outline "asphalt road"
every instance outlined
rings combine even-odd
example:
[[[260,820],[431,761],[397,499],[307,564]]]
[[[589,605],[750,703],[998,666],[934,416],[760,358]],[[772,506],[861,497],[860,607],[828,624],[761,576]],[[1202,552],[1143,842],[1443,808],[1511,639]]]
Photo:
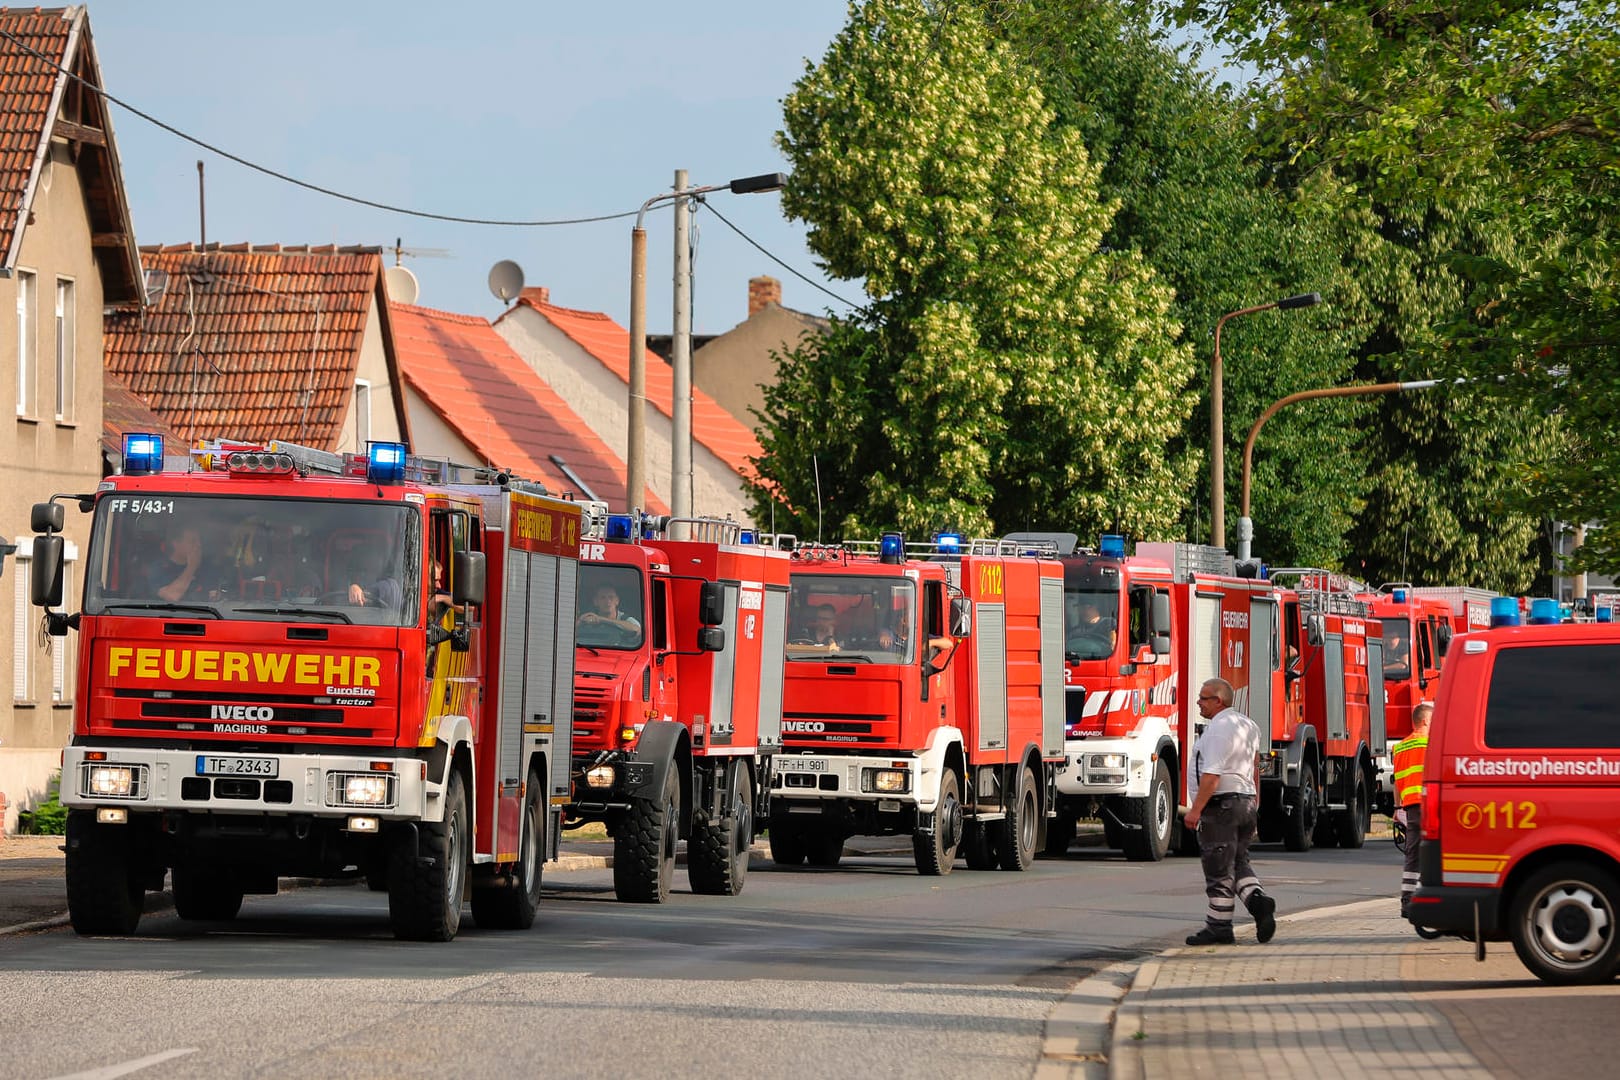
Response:
[[[847,856],[838,870],[779,870],[758,859],[741,897],[715,899],[679,890],[666,906],[624,905],[613,900],[610,870],[551,875],[539,920],[530,933],[484,932],[467,921],[455,942],[443,945],[395,943],[386,928],[386,898],[360,887],[314,888],[248,900],[238,921],[225,924],[185,923],[169,912],[147,915],[136,938],[79,939],[66,929],[0,938],[0,1077],[448,1077],[515,1069],[550,1077],[892,1076],[925,1078],[1030,1076],[1037,1062],[1045,1018],[1073,982],[1108,964],[1174,944],[1202,919],[1202,882],[1196,860],[1134,865],[1093,848],[1018,873],[957,871],[943,878],[918,878],[907,856]],[[1256,867],[1285,912],[1393,893],[1400,856],[1388,842],[1372,841],[1361,851],[1257,852]]]

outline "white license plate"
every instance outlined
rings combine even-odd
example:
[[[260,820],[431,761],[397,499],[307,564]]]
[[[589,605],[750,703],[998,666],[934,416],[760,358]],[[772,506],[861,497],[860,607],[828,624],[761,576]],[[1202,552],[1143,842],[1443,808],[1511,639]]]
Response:
[[[780,758],[775,759],[776,768],[783,772],[826,772],[828,767],[826,759],[804,758]]]
[[[232,776],[236,775],[272,778],[278,777],[278,761],[273,758],[249,757],[226,757],[206,755],[198,755],[196,763],[196,774],[200,776]]]

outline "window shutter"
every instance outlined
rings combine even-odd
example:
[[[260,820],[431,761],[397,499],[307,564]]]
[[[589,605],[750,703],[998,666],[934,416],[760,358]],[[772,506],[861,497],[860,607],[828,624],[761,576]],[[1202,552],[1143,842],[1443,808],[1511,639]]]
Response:
[[[14,670],[13,675],[14,701],[30,701],[29,684],[31,652],[29,648],[28,625],[29,604],[28,565],[25,560],[18,559],[15,569],[15,597],[13,641],[14,645]]]

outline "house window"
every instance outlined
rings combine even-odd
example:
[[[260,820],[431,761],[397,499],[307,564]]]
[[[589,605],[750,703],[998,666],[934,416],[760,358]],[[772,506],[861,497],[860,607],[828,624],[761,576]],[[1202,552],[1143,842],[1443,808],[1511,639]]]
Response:
[[[35,664],[42,647],[38,639],[39,611],[31,605],[31,575],[32,537],[16,537],[14,589],[13,664],[13,702],[34,702],[36,698]],[[50,643],[52,670],[51,701],[58,703],[69,703],[73,700],[75,671],[72,644],[74,637],[52,638]],[[73,591],[74,568],[78,553],[77,544],[64,543],[62,571],[63,603],[59,610],[67,614],[79,609],[79,598]]]
[[[34,386],[36,379],[36,329],[35,325],[36,275],[32,272],[19,270],[16,275],[17,361],[16,411],[19,416],[32,416],[34,411]]]
[[[371,385],[369,380],[357,379],[355,383],[354,404],[356,449],[363,454],[371,435]]]
[[[56,284],[55,309],[55,381],[56,389],[55,416],[57,420],[73,420],[73,387],[75,359],[75,293],[73,280],[58,278]]]

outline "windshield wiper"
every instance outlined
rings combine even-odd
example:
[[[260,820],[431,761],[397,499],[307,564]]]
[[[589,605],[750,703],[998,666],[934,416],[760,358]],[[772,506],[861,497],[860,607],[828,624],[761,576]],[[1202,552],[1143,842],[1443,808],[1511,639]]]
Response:
[[[116,608],[138,610],[183,611],[202,613],[216,619],[223,618],[218,608],[212,605],[202,604],[162,602],[131,602],[109,601],[103,603],[104,610]]]
[[[333,609],[293,606],[278,606],[272,607],[237,607],[236,611],[246,613],[283,614],[305,616],[352,624],[353,620],[348,614]]]

